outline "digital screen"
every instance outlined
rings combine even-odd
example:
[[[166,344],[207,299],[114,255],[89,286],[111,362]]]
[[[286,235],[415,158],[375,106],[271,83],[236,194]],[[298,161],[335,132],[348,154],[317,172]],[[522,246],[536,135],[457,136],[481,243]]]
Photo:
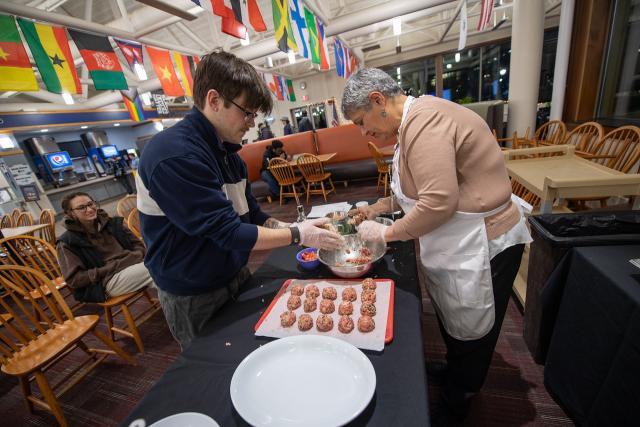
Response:
[[[61,151],[59,152],[49,153],[45,155],[46,158],[51,168],[54,172],[60,171],[68,168],[72,166],[72,161],[67,151]]]
[[[119,155],[119,153],[116,146],[114,145],[108,145],[104,146],[101,146],[100,148],[103,158],[108,158],[115,157]]]
[[[59,142],[57,144],[60,150],[67,151],[72,159],[83,157],[87,155],[86,151],[80,140],[77,141]]]

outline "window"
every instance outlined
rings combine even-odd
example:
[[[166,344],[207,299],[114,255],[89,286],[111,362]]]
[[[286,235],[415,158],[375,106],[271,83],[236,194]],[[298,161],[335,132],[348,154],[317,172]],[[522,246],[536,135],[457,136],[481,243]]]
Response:
[[[393,78],[394,78],[403,89],[407,95],[419,96],[424,95],[436,95],[436,89],[435,58],[426,58],[420,60],[402,64],[401,65],[384,67],[382,69]]]
[[[483,46],[482,51],[482,101],[495,100],[508,100],[509,78],[510,52],[510,44],[509,42],[498,45]]]
[[[479,101],[480,48],[471,48],[452,54],[444,55],[442,72],[443,78],[443,92],[442,97],[449,100],[463,104]]]

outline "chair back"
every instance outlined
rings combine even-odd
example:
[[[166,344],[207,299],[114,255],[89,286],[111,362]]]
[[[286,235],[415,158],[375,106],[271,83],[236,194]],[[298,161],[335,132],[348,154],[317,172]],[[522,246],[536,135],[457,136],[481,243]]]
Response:
[[[62,276],[57,257],[57,253],[54,247],[46,241],[37,237],[22,235],[7,238],[0,240],[0,263],[6,265],[16,265],[28,267],[40,272],[48,279],[54,281],[59,280]]]
[[[293,169],[287,160],[279,158],[270,159],[268,168],[278,183],[282,186],[287,185],[291,185],[296,179]]]
[[[127,226],[131,231],[138,239],[142,240],[140,221],[139,212],[135,206],[130,212],[127,218]]]
[[[379,173],[388,173],[389,169],[389,165],[385,162],[384,157],[376,145],[371,142],[368,142],[369,151],[374,159]]]
[[[605,135],[596,150],[595,154],[597,157],[591,160],[611,168],[625,173],[629,172],[638,160],[637,154],[640,147],[640,128],[633,126],[623,126],[612,131]]]
[[[296,161],[297,165],[303,176],[307,181],[318,181],[323,179],[325,174],[322,163],[315,155],[307,153],[303,153],[298,157]]]
[[[12,355],[51,329],[57,324],[61,324],[68,320],[74,320],[73,313],[63,298],[53,282],[38,271],[27,267],[13,265],[9,266],[0,266],[0,285],[5,288],[6,294],[0,300],[1,311],[13,317],[0,316],[0,326],[2,326],[0,336],[0,356],[4,359],[10,359]]]
[[[552,145],[561,144],[565,139],[567,130],[565,125],[562,121],[558,120],[552,120],[539,127],[536,131],[534,136],[534,140],[538,142],[542,142],[546,145]]]
[[[137,207],[137,195],[127,195],[118,201],[116,208],[117,214],[123,218],[127,219],[132,209]]]
[[[32,216],[30,212],[22,212],[18,217],[17,224],[15,225],[19,227],[24,226],[29,226],[33,225],[33,220]]]
[[[11,213],[12,221],[14,225],[17,224],[18,218],[21,213],[20,209],[16,208],[14,208]]]
[[[594,154],[595,150],[602,139],[604,135],[604,129],[599,123],[593,122],[587,122],[577,127],[570,132],[563,143],[576,146],[576,150],[589,153]]]
[[[13,220],[11,216],[12,215],[6,214],[4,215],[3,215],[0,221],[0,228],[6,228],[13,227]]]
[[[55,246],[56,242],[55,227],[55,214],[52,210],[48,209],[44,209],[41,213],[39,219],[39,225],[47,224],[47,227],[43,228],[39,230],[39,237],[54,246]]]

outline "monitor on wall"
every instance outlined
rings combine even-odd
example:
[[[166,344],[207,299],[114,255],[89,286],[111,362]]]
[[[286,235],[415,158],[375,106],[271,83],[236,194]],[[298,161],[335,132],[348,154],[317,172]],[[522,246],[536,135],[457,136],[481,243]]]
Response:
[[[65,170],[73,166],[72,161],[70,155],[65,151],[58,152],[44,154],[53,172],[57,172]]]
[[[117,157],[119,154],[117,147],[114,145],[105,145],[100,147],[101,155],[102,153],[103,158],[107,159],[110,158]]]
[[[58,142],[57,144],[62,151],[67,151],[71,158],[73,159],[87,156],[87,153],[83,145],[81,140],[76,140],[78,141],[74,141]]]

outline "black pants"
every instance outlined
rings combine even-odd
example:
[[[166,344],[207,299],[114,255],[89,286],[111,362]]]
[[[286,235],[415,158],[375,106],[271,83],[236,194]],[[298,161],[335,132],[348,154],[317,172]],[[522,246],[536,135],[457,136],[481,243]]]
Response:
[[[479,391],[485,381],[506,311],[513,284],[519,268],[525,244],[519,244],[506,249],[491,260],[491,269],[495,306],[495,324],[489,333],[480,339],[469,341],[461,341],[450,336],[446,331],[438,315],[438,323],[447,348],[446,356],[448,369],[446,379],[441,389],[441,396],[445,403],[453,409],[465,410],[468,406],[470,398]]]

